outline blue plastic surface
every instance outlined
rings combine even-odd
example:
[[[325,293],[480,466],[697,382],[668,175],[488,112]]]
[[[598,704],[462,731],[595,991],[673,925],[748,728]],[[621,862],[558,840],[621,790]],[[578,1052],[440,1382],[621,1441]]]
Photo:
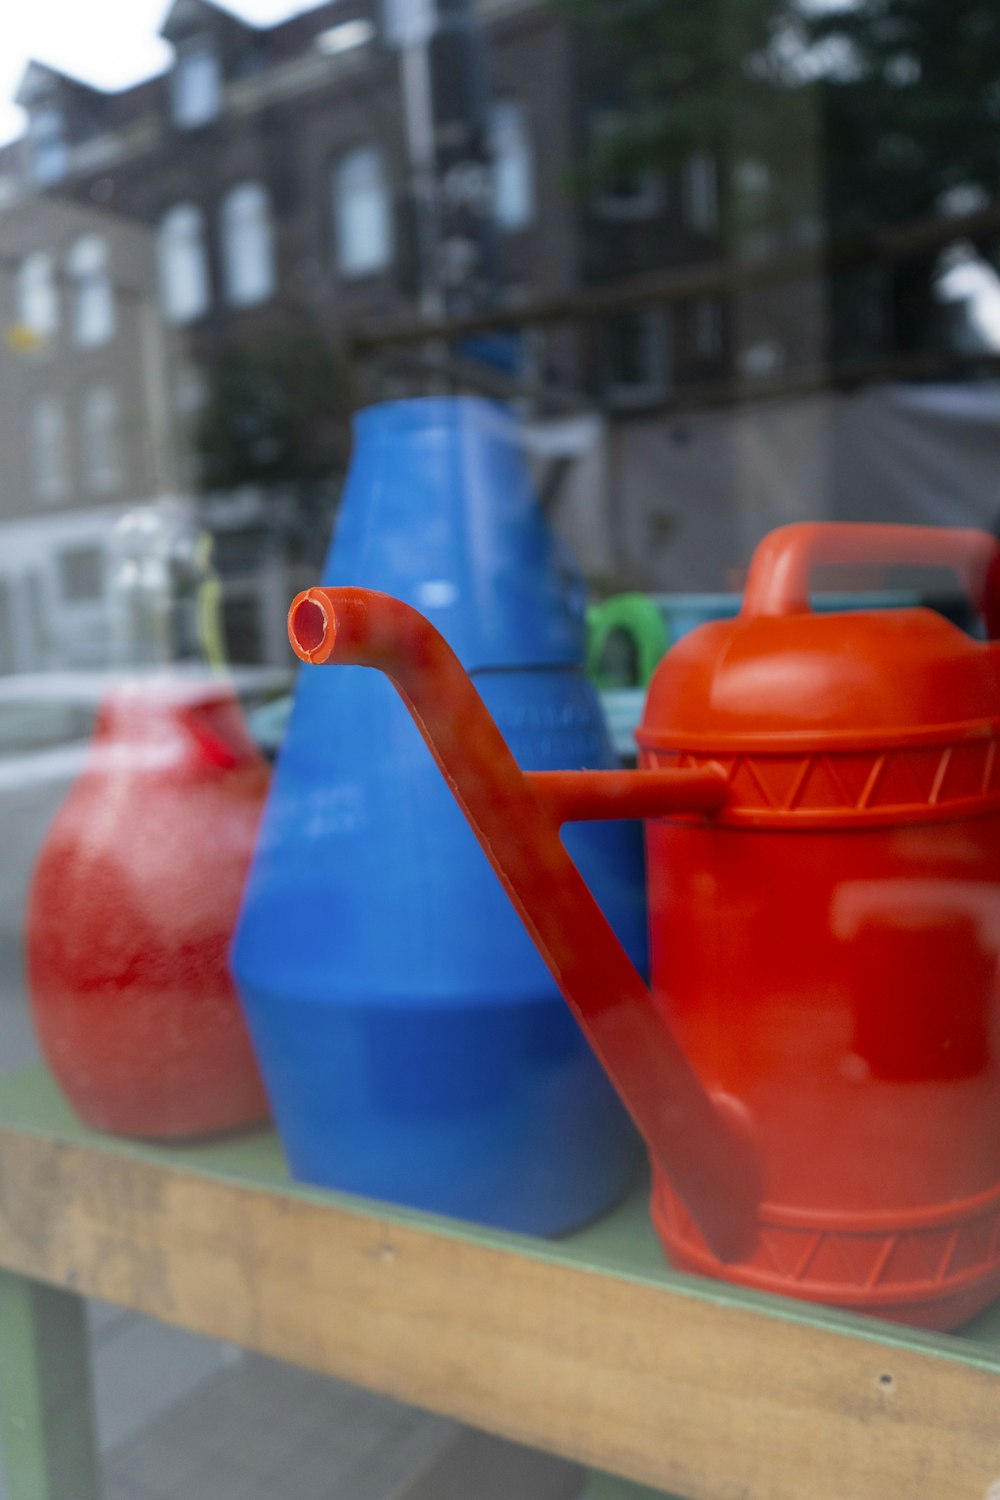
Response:
[[[383,675],[358,668],[306,668],[300,673],[289,730],[280,755],[234,950],[235,972],[292,1171],[305,1180],[528,1233],[560,1233],[603,1211],[627,1186],[639,1150],[631,1125],[522,927],[397,695]],[[614,759],[595,691],[583,675],[582,589],[539,517],[511,418],[485,401],[433,399],[372,409],[358,422],[356,455],[324,581],[383,588],[424,610],[455,646],[522,765],[537,769],[613,765]],[[637,964],[645,966],[646,927],[640,830],[635,824],[594,824],[567,830],[567,844]]]

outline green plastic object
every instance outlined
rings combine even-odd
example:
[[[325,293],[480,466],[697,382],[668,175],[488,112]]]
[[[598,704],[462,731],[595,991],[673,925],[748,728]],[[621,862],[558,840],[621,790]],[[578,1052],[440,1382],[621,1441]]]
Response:
[[[590,606],[587,612],[588,641],[587,658],[588,676],[601,689],[646,686],[671,641],[662,611],[650,596],[636,592],[620,594]],[[620,643],[624,644],[628,657],[623,663]]]

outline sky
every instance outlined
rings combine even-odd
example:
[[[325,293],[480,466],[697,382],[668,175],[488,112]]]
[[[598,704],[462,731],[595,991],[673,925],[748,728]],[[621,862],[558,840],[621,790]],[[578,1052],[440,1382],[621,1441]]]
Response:
[[[170,59],[170,51],[156,33],[170,5],[170,0],[0,0],[0,144],[22,133],[24,121],[23,113],[12,101],[27,61],[33,58],[105,89],[123,88],[163,69]],[[259,24],[272,24],[314,7],[318,0],[226,0],[226,7],[247,20]]]

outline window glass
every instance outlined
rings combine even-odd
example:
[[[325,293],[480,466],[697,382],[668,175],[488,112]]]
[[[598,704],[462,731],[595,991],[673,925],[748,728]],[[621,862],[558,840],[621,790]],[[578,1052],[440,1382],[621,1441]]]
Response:
[[[68,490],[67,438],[64,409],[60,401],[52,396],[43,396],[36,404],[32,413],[31,428],[32,463],[35,493],[40,500],[50,502],[62,499]]]
[[[209,46],[200,46],[181,53],[175,65],[172,90],[174,123],[180,128],[190,129],[210,123],[218,116],[221,103],[221,79],[218,57]]]
[[[204,232],[204,217],[200,209],[191,204],[177,204],[160,221],[158,251],[161,303],[166,317],[172,323],[187,323],[200,317],[208,310],[210,299],[209,275]]]
[[[228,303],[236,307],[252,306],[268,300],[275,290],[275,265],[273,230],[269,193],[260,183],[247,182],[235,186],[224,197],[220,213],[225,292]]]
[[[664,313],[657,309],[639,309],[618,315],[609,321],[604,330],[606,354],[606,391],[609,398],[618,405],[636,405],[662,398],[665,392],[668,375],[668,324]]]
[[[525,108],[519,101],[507,99],[499,101],[494,105],[492,117],[492,145],[494,164],[495,211],[499,227],[511,230],[523,229],[532,222],[535,210],[534,166],[530,133]]]
[[[392,217],[383,154],[375,146],[363,146],[353,150],[336,165],[333,181],[335,236],[337,267],[344,276],[355,277],[379,272],[389,264],[392,256]]]
[[[691,305],[692,340],[696,356],[703,360],[715,360],[722,354],[723,326],[722,304],[718,298],[703,298],[696,299]]]
[[[114,336],[116,319],[115,302],[108,262],[108,248],[104,239],[97,235],[88,235],[76,241],[68,256],[67,265],[73,295],[73,333],[76,343],[84,347],[95,347],[107,342]]]
[[[63,117],[59,111],[52,109],[37,109],[30,115],[29,138],[33,178],[41,187],[56,184],[65,176],[68,165],[68,153],[64,130]]]
[[[618,108],[601,107],[591,111],[589,118],[590,142],[596,161],[594,170],[599,182],[593,198],[594,207],[598,214],[609,219],[644,219],[656,215],[664,208],[665,196],[662,176],[654,170],[630,165],[627,160],[629,153],[620,147],[619,142],[630,123],[626,114]],[[617,155],[620,149],[625,160]]]
[[[16,1224],[66,1229],[46,1171],[3,1172],[33,1097],[63,1144],[82,1123],[120,1127],[149,1165],[162,1127],[179,1171],[263,1165],[314,1176],[308,1209],[323,1215],[322,1187],[545,1236],[558,1262],[575,1221],[624,1212],[587,1243],[611,1261],[632,1242],[649,1296],[670,1267],[737,1281],[724,1296],[689,1286],[720,1325],[704,1359],[718,1362],[734,1300],[757,1325],[794,1326],[804,1367],[826,1303],[861,1314],[955,1322],[1000,1288],[1000,640],[1000,457],[1000,4],[995,0],[0,0],[0,1261]],[[390,688],[373,673],[295,665],[288,641],[289,604],[322,580],[389,591],[428,617],[470,669],[516,758],[552,773],[659,767],[701,811],[660,799],[644,883],[637,821],[581,819],[564,840],[653,993],[628,1014],[673,1019],[693,1096],[656,1082],[650,1029],[639,1047],[655,1125],[718,1121],[715,1157],[760,1198],[740,1260],[713,1260],[724,1209],[657,1175],[654,1234],[629,1186],[638,1146],[597,1061],[627,1028],[628,971],[596,956],[603,924],[577,910],[552,945],[561,976],[613,976],[594,1001],[607,1032],[589,1052]],[[95,1353],[109,1496],[237,1496],[252,1397],[297,1448],[283,1486],[261,1471],[281,1500],[450,1493],[447,1476],[365,1473],[358,1438],[377,1431],[349,1391],[339,1428],[329,1399],[207,1343],[193,1362],[220,1399],[185,1401],[171,1347],[104,1335],[99,1307]],[[44,934],[66,957],[66,1027],[44,1053],[26,917],[37,864],[90,752],[70,705],[107,725],[124,675],[141,750],[92,759],[170,781],[159,811],[142,791],[104,850],[123,877],[99,876],[86,843],[77,894],[97,899],[91,932],[74,927],[75,900],[50,903]],[[167,1218],[124,1201],[102,1228],[97,1177],[87,1176],[87,1231],[70,1246],[81,1293],[100,1288],[87,1245],[134,1305],[181,1318],[151,1238]],[[628,1433],[634,1473],[699,1495],[767,1491],[767,1465],[662,1423]],[[57,1069],[76,1035],[163,1117],[85,1114]],[[787,1428],[801,1500],[827,1497],[837,1484],[765,1386],[789,1366],[763,1349],[758,1369],[776,1450]],[[307,655],[345,657],[388,606],[371,601],[332,624],[314,598],[292,614]],[[933,1364],[1000,1365],[1000,1301],[970,1336],[933,1333]],[[866,1376],[872,1418],[905,1439],[898,1335]],[[276,1260],[262,1241],[233,1274],[203,1277],[206,1323],[223,1296],[253,1305]],[[186,1091],[183,1018],[195,1053],[225,1015],[243,1058]],[[555,814],[599,811],[600,782],[537,778],[521,789]],[[441,714],[461,758],[497,741],[449,698]],[[212,1140],[212,1131],[256,1127],[265,1107],[240,1017],[243,1002],[275,1121],[271,1137]],[[903,1500],[938,1500],[948,1457],[896,1486]],[[620,1457],[597,1377],[585,1435]],[[535,931],[564,913],[553,841]],[[81,1500],[99,1491],[67,1452],[46,1464]],[[373,655],[420,636],[412,615],[394,614]],[[765,1318],[753,1299],[784,1290],[806,1302]],[[211,1113],[242,1075],[247,1112]],[[107,1167],[128,1144],[79,1135]],[[16,1060],[49,1070],[12,1085],[1,1076]],[[202,782],[177,780],[175,752],[201,764]],[[1000,1481],[969,1467],[968,1500]],[[471,1498],[520,1490],[486,1475]],[[582,1478],[554,1474],[551,1493],[578,1494]],[[692,1344],[692,1390],[713,1389]],[[95,825],[122,814],[116,781]],[[603,811],[653,795],[648,778]],[[13,701],[49,707],[11,720]],[[379,1273],[405,1282],[404,1256]]]
[[[121,453],[120,412],[117,394],[110,387],[97,387],[87,393],[82,407],[84,464],[87,485],[93,492],[106,493],[116,490],[121,484]]]
[[[101,549],[94,547],[78,547],[63,550],[58,557],[63,596],[67,601],[80,603],[100,599],[104,590],[104,555]]]
[[[684,164],[683,183],[685,215],[689,226],[704,233],[710,233],[718,227],[718,203],[717,172],[715,158],[708,152],[700,151],[692,154]]]
[[[44,339],[51,338],[59,331],[59,296],[57,287],[55,257],[48,251],[36,251],[24,258],[18,268],[17,287],[18,321],[22,327]]]

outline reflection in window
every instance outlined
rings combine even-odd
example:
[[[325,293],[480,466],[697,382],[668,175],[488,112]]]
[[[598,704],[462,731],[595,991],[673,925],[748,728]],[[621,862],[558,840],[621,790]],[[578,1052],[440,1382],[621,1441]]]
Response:
[[[1000,350],[1000,279],[994,266],[979,254],[969,241],[961,241],[948,246],[940,255],[937,262],[934,289],[936,299],[947,307],[951,314],[947,331],[950,344],[961,352],[971,354],[987,352],[994,353]]]
[[[158,245],[161,303],[165,317],[173,323],[187,323],[203,315],[208,309],[210,300],[209,281],[204,232],[204,219],[200,210],[192,204],[178,204],[165,215],[160,224]]]
[[[606,391],[609,399],[618,406],[638,405],[664,397],[668,376],[668,337],[665,317],[661,309],[634,309],[609,320],[605,327],[606,367]]]
[[[269,194],[261,184],[247,181],[231,189],[224,198],[221,209],[221,238],[226,299],[231,305],[241,307],[252,306],[266,301],[273,293],[275,284],[274,241]]]
[[[207,405],[209,397],[209,389],[207,379],[199,368],[186,364],[179,369],[174,382],[173,395],[174,412],[182,420],[189,420],[199,415]]]
[[[82,407],[84,464],[87,485],[93,492],[106,493],[117,489],[121,482],[120,419],[118,399],[114,391],[107,387],[97,387],[87,393]]]
[[[100,548],[90,546],[67,549],[58,554],[63,598],[68,602],[87,602],[101,599],[104,591],[104,557]]]
[[[786,353],[784,345],[778,338],[763,336],[749,343],[740,351],[737,363],[741,374],[752,379],[765,379],[778,374],[785,365]]]
[[[55,263],[52,255],[44,250],[26,256],[19,266],[17,278],[17,296],[18,318],[20,325],[41,338],[48,338],[57,334],[59,323],[59,301],[55,273]]]
[[[32,462],[35,492],[39,499],[50,502],[64,498],[68,487],[68,473],[65,418],[61,404],[55,397],[42,397],[35,407],[32,418]]]
[[[32,112],[29,124],[29,136],[31,152],[31,169],[35,182],[42,186],[54,184],[65,176],[68,168],[68,153],[62,115],[55,109],[43,109]]]
[[[604,176],[594,202],[594,207],[604,218],[641,219],[655,216],[664,206],[663,182],[658,173],[648,169],[616,168]],[[603,108],[593,112],[590,118],[590,132],[598,157],[622,130],[626,123],[626,116],[620,110]]]
[[[494,105],[492,115],[492,144],[494,168],[495,209],[497,222],[503,229],[518,230],[530,224],[534,216],[534,175],[531,143],[524,106],[516,100],[502,100]]]
[[[383,269],[390,263],[392,253],[392,229],[389,193],[382,153],[377,147],[368,146],[355,149],[341,160],[334,171],[334,216],[337,267],[346,276],[370,275]]]
[[[359,18],[338,24],[322,32],[316,37],[315,45],[319,51],[327,55],[337,55],[367,44],[372,41],[376,33],[376,28],[370,20]]]
[[[683,174],[684,208],[686,220],[690,227],[704,233],[711,233],[718,228],[718,195],[717,168],[715,159],[709,152],[699,151],[692,154],[685,163]]]
[[[692,340],[696,356],[702,360],[715,360],[721,356],[723,331],[722,304],[718,298],[704,297],[695,300],[691,305]]]
[[[183,129],[193,129],[211,122],[218,116],[221,102],[221,81],[218,58],[210,47],[201,46],[182,53],[176,62],[172,83],[173,117],[175,125]]]
[[[108,342],[115,333],[115,305],[108,264],[108,250],[106,242],[99,235],[87,235],[77,240],[69,254],[67,265],[73,290],[73,334],[76,344],[85,347],[94,347]]]

